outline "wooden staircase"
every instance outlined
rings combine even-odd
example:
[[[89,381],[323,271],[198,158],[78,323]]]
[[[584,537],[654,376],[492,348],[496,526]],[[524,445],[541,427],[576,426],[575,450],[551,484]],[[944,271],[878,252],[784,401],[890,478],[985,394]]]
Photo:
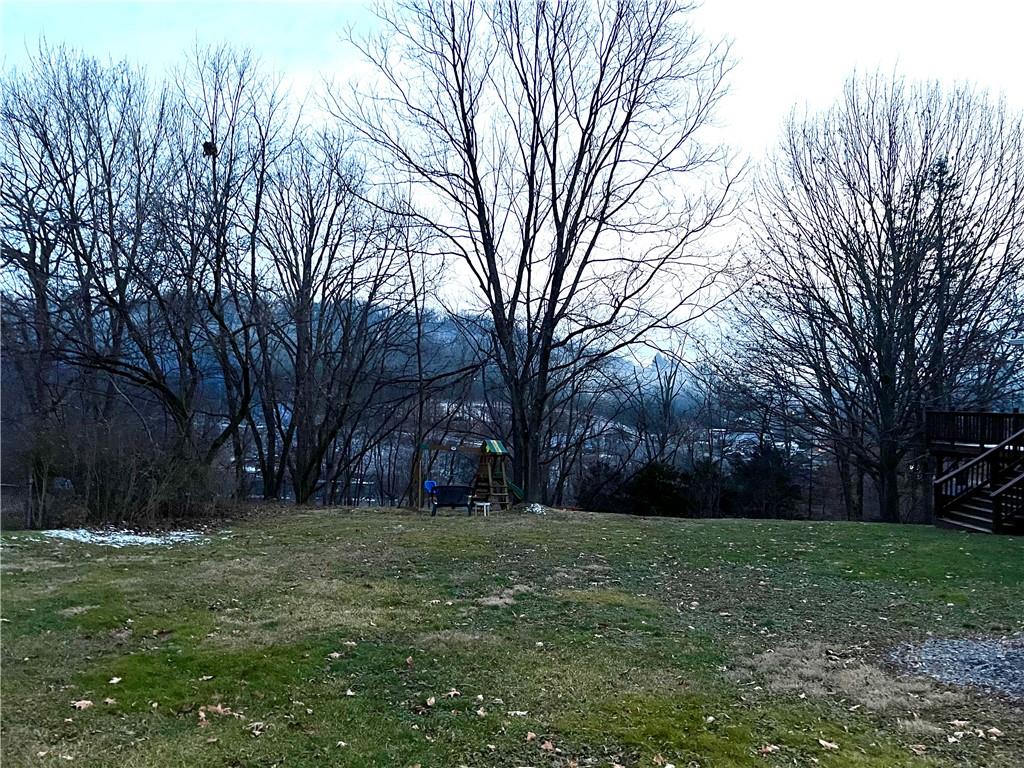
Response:
[[[984,533],[1013,533],[1024,534],[1024,429],[1019,429],[992,446],[978,445],[976,455],[961,462],[934,481],[934,510],[936,522],[943,526]]]

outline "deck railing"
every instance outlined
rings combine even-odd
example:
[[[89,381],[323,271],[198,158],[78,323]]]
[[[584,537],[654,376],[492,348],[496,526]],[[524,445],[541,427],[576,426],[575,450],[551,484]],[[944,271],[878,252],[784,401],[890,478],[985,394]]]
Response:
[[[949,411],[928,411],[926,415],[925,428],[926,438],[929,443],[943,443],[984,446],[998,445],[1017,432],[1024,428],[1024,413],[1017,412],[1009,413]]]
[[[1020,474],[992,493],[993,507],[993,531],[999,533],[1006,521],[1017,520],[1024,520],[1024,474]]]
[[[989,494],[992,502],[993,532],[1000,532],[1004,521],[1017,518],[1024,501],[1024,488],[1021,484],[1024,467],[1024,427],[1001,442],[934,481],[934,507],[937,514],[953,507],[957,502]]]

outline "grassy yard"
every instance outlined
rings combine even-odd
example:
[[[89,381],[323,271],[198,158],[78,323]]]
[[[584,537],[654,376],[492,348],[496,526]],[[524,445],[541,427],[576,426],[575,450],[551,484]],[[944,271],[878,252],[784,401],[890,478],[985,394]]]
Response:
[[[5,533],[2,552],[2,765],[161,766],[668,766],[1024,766],[1024,715],[1020,703],[901,676],[887,662],[897,644],[934,635],[1007,634],[1024,630],[1024,540],[966,535],[922,527],[776,522],[658,520],[578,514],[430,518],[412,513],[323,510],[242,521],[204,543],[120,550]]]

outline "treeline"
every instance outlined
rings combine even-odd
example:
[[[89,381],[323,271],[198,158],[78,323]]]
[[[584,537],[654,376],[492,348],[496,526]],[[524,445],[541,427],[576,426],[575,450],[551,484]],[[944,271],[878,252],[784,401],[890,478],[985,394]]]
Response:
[[[926,408],[1007,406],[1020,396],[1024,325],[1024,182],[1021,117],[980,93],[855,80],[833,111],[791,121],[777,152],[760,170],[748,201],[733,188],[742,171],[707,133],[730,66],[726,46],[700,39],[684,6],[661,3],[487,5],[425,2],[393,7],[381,36],[356,42],[376,77],[310,97],[304,109],[245,52],[200,49],[167,78],[61,49],[41,49],[27,69],[5,72],[0,95],[0,223],[3,265],[4,484],[25,490],[31,525],[67,520],[148,522],[203,513],[224,499],[253,497],[324,503],[407,503],[418,444],[428,439],[497,437],[512,447],[515,478],[531,501],[656,514],[735,514],[915,518],[927,515],[921,429]],[[737,249],[713,250],[703,235],[731,220],[750,234]],[[472,472],[440,463],[438,476]]]

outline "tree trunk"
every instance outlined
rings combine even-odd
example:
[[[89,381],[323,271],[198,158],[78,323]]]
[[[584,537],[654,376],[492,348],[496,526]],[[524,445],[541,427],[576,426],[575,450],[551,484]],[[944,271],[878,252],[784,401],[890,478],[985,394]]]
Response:
[[[900,522],[900,495],[898,471],[899,460],[892,445],[883,442],[880,458],[880,466],[877,484],[878,492],[879,513],[882,521],[892,523]]]

